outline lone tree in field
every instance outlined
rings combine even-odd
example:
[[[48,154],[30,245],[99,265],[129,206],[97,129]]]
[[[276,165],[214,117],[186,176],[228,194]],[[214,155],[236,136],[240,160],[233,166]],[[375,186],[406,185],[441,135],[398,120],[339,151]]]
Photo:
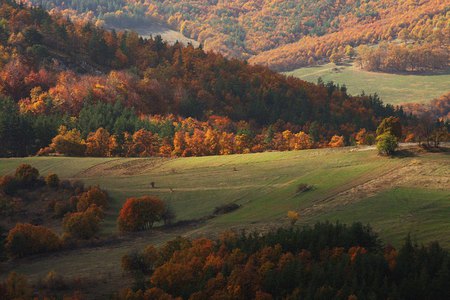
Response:
[[[398,146],[398,142],[396,137],[390,133],[385,133],[377,137],[377,148],[379,153],[383,155],[391,155],[394,153]]]
[[[399,118],[394,117],[390,117],[384,119],[380,124],[377,129],[376,134],[377,132],[377,148],[379,153],[385,155],[392,155],[398,147],[398,142],[402,136],[402,126]]]
[[[161,220],[165,211],[165,205],[163,201],[156,197],[150,196],[144,196],[140,198],[128,198],[121,210],[118,219],[118,226],[121,231],[136,231],[147,230],[153,227],[154,223]]]

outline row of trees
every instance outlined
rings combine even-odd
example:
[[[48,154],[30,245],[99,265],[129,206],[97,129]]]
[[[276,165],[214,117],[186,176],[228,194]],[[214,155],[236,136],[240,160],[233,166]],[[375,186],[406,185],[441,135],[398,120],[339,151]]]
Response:
[[[324,143],[316,137],[315,143],[313,137],[302,131],[295,133],[288,129],[277,133],[272,126],[258,134],[253,133],[246,122],[235,124],[226,118],[214,117],[207,122],[199,122],[193,119],[178,119],[179,123],[172,121],[167,128],[167,119],[161,118],[153,121],[152,130],[141,129],[132,134],[125,132],[122,136],[112,135],[104,128],[100,128],[95,132],[89,133],[86,140],[82,139],[82,134],[77,129],[67,130],[66,126],[61,127],[59,133],[52,141],[51,146],[41,150],[38,155],[47,155],[54,153],[76,156],[92,156],[105,157],[114,156],[137,157],[162,156],[162,157],[223,155],[261,152],[270,150],[285,151],[308,149],[315,147],[342,147],[347,144],[360,145],[371,145],[375,143],[375,133],[369,132],[364,128],[351,135],[351,140],[346,141],[344,136],[333,135],[329,142]],[[434,147],[438,147],[440,143],[449,140],[449,123],[440,121],[435,122],[431,119],[421,118],[418,126],[409,132],[405,133],[399,117],[388,117],[381,122],[376,131],[376,141],[387,141],[390,146],[388,151],[384,145],[383,154],[392,154],[399,142],[421,142],[426,141],[430,147],[430,140],[434,141]],[[237,133],[229,132],[235,125],[238,129]],[[395,140],[395,145],[391,142]]]
[[[75,129],[69,130],[64,126],[59,129],[59,133],[52,141],[50,147],[41,150],[37,155],[48,155],[52,153],[64,154],[71,156],[84,156],[105,157],[114,156],[137,157],[164,156],[162,157],[179,156],[187,157],[192,156],[222,155],[261,152],[268,150],[276,150],[283,151],[307,149],[312,148],[314,144],[310,136],[304,132],[292,133],[289,129],[279,133],[268,132],[254,136],[247,133],[241,133],[237,134],[225,132],[220,132],[211,128],[201,129],[196,128],[191,131],[180,130],[175,132],[172,138],[162,138],[156,133],[143,129],[138,130],[133,135],[126,133],[122,136],[111,135],[106,129],[100,128],[95,132],[90,132],[85,142],[79,131]],[[328,146],[333,147],[341,147],[345,145],[343,137],[334,136]]]
[[[229,298],[246,299],[276,299],[280,298],[295,299],[301,298],[328,299],[334,298],[353,299],[370,297],[374,298],[425,299],[429,297],[436,299],[447,299],[450,294],[450,290],[447,283],[450,268],[448,251],[443,250],[436,242],[425,248],[414,245],[409,237],[398,250],[390,246],[383,246],[377,236],[370,228],[357,223],[347,226],[340,224],[320,223],[312,227],[281,229],[263,234],[239,234],[228,232],[222,234],[220,239],[215,241],[207,239],[190,240],[183,238],[178,238],[158,248],[150,246],[141,252],[134,252],[122,257],[122,269],[135,278],[135,289],[127,289],[119,293],[119,299],[173,299],[177,297],[195,299]]]
[[[448,63],[450,60],[450,54],[447,47],[443,47],[438,44],[422,44],[405,45],[407,44],[382,43],[376,47],[360,46],[358,49],[358,55],[356,59],[357,64],[363,69],[370,71],[404,72],[409,71],[424,71],[446,69],[449,67]]]

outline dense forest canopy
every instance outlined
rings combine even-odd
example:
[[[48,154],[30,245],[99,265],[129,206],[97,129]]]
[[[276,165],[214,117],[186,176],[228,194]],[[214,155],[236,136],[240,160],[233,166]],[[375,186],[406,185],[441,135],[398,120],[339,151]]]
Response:
[[[183,299],[424,299],[430,297],[434,299],[448,299],[450,290],[446,282],[449,278],[449,254],[436,243],[423,247],[415,246],[409,236],[398,250],[388,245],[383,246],[377,236],[370,227],[355,223],[350,226],[339,224],[319,223],[312,227],[281,229],[264,234],[256,233],[251,234],[228,232],[222,234],[220,240],[199,239],[193,240],[178,238],[158,248],[151,245],[141,252],[132,252],[122,258],[122,268],[135,277],[134,293],[130,288],[120,293],[119,299],[175,299],[179,296]]]
[[[383,103],[377,96],[351,96],[347,94],[345,86],[337,86],[332,83],[311,84],[295,78],[282,75],[261,66],[253,66],[235,59],[228,59],[219,54],[207,52],[200,48],[178,44],[171,46],[162,41],[160,37],[145,40],[133,32],[122,32],[108,31],[79,20],[73,22],[61,15],[51,15],[39,8],[29,8],[11,1],[3,1],[0,10],[0,90],[2,98],[3,113],[0,122],[0,132],[4,132],[5,140],[14,143],[16,131],[28,133],[21,136],[25,140],[19,143],[27,148],[12,153],[31,153],[49,144],[52,136],[56,135],[59,125],[82,130],[85,139],[88,133],[85,128],[95,129],[114,126],[94,118],[95,128],[79,124],[83,122],[82,110],[99,102],[113,105],[118,102],[125,107],[132,108],[132,112],[122,111],[124,119],[131,120],[130,114],[138,117],[127,126],[122,120],[121,131],[132,133],[140,128],[150,128],[138,123],[150,115],[173,115],[206,121],[213,116],[225,117],[236,123],[234,134],[243,129],[257,133],[266,130],[273,124],[278,131],[289,129],[295,132],[304,131],[311,135],[314,130],[319,131],[314,139],[318,141],[322,137],[327,140],[336,134],[345,135],[347,140],[362,128],[373,131],[382,119],[389,116],[399,116],[405,127],[415,120],[399,109]],[[244,126],[238,125],[243,120]]]

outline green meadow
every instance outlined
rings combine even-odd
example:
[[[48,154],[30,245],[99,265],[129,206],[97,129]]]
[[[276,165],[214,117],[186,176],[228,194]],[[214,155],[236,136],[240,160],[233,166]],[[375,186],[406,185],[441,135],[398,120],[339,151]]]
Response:
[[[364,71],[352,65],[348,65],[338,66],[332,63],[322,65],[302,68],[286,73],[286,75],[291,75],[310,82],[316,83],[320,76],[324,82],[332,81],[347,86],[349,93],[353,95],[361,94],[363,91],[367,94],[372,94],[377,93],[385,103],[396,104],[414,102],[425,102],[441,96],[450,90],[450,74],[419,75],[413,74],[393,74]]]
[[[444,167],[450,160],[447,153],[422,154],[416,157],[396,158],[379,157],[374,150],[356,151],[356,147],[340,149],[326,149],[283,152],[273,152],[239,155],[167,159],[159,158],[87,158],[41,157],[0,160],[0,174],[12,173],[20,163],[28,163],[39,169],[42,175],[54,172],[64,179],[81,180],[87,185],[99,185],[110,193],[112,201],[103,229],[103,235],[118,234],[115,222],[119,211],[128,196],[156,195],[169,203],[175,211],[178,220],[197,220],[211,215],[215,207],[230,203],[237,203],[242,207],[232,213],[213,218],[202,225],[207,232],[209,227],[214,232],[227,229],[250,227],[266,229],[273,225],[286,225],[288,221],[286,215],[289,210],[299,211],[301,216],[300,223],[313,223],[319,220],[338,220],[344,222],[359,221],[372,224],[388,242],[396,244],[409,232],[424,242],[438,238],[449,246],[450,218],[446,218],[450,213],[449,171]],[[438,177],[442,184],[428,186],[416,186],[424,172],[414,169],[403,169],[409,164],[413,167],[418,163],[435,173],[425,175]],[[297,193],[297,187],[302,183],[310,185],[314,188],[309,192]],[[404,179],[397,184],[388,177],[403,170],[409,174],[398,173]],[[150,182],[156,182],[156,188],[151,188]],[[319,203],[321,209],[315,209]]]

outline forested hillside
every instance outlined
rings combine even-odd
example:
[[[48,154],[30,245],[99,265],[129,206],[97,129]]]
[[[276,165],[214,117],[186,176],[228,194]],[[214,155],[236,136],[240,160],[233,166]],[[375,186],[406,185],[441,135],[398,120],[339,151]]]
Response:
[[[449,12],[450,8],[446,0],[409,0],[395,1],[383,0],[351,1],[329,0],[273,1],[263,0],[241,1],[153,0],[93,1],[81,0],[75,1],[27,0],[34,4],[42,4],[46,8],[58,7],[62,9],[72,8],[84,13],[84,17],[91,18],[93,12],[101,19],[111,23],[136,21],[141,22],[149,18],[157,19],[165,22],[185,35],[202,43],[206,50],[217,51],[227,56],[248,59],[253,63],[267,65],[276,70],[289,70],[330,60],[339,61],[347,56],[351,58],[358,53],[353,49],[361,45],[376,45],[383,41],[389,43],[400,44],[411,52],[407,58],[391,53],[389,54],[409,66],[402,68],[397,65],[395,69],[378,67],[371,70],[411,71],[425,69],[448,68],[449,43],[450,37]],[[369,60],[365,54],[362,60]]]
[[[372,133],[382,119],[389,116],[399,116],[407,134],[416,121],[398,108],[384,104],[375,96],[349,96],[345,87],[327,83],[313,84],[279,74],[261,66],[252,66],[242,61],[225,59],[221,54],[207,53],[200,48],[177,44],[170,46],[159,38],[144,40],[135,33],[108,31],[79,20],[71,21],[58,13],[52,16],[37,7],[32,9],[3,0],[0,9],[0,91],[2,96],[0,120],[2,139],[2,155],[32,154],[51,143],[61,124],[60,135],[69,134],[69,140],[81,141],[100,128],[106,128],[120,144],[140,130],[145,129],[144,138],[157,134],[158,145],[168,146],[159,152],[172,154],[179,145],[176,141],[176,133],[183,136],[181,144],[196,136],[201,138],[209,129],[217,136],[212,141],[218,141],[221,134],[224,140],[232,140],[232,150],[225,153],[238,153],[268,149],[294,149],[312,145],[328,145],[328,141],[333,137],[331,145],[343,145],[355,140],[355,136],[362,128]],[[291,136],[298,133],[300,141],[291,143]],[[278,133],[282,146],[273,146]],[[133,155],[154,153],[145,149]],[[194,117],[198,120],[184,120],[178,118]],[[306,143],[301,142],[306,132]],[[253,140],[251,145],[242,142]],[[259,146],[264,143],[272,146]]]

